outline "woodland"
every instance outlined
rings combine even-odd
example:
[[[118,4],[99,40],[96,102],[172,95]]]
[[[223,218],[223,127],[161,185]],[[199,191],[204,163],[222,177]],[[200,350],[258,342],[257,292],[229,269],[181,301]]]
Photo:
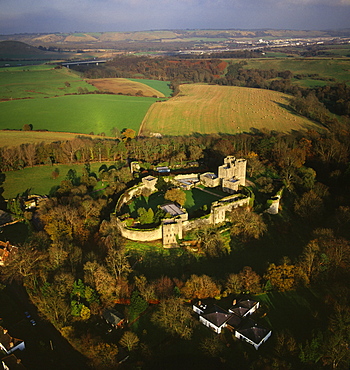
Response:
[[[197,369],[208,363],[217,368],[274,369],[348,369],[350,362],[350,231],[350,132],[349,128],[350,90],[346,84],[335,83],[313,89],[300,88],[291,84],[292,72],[286,71],[244,70],[241,62],[225,65],[227,73],[222,78],[223,62],[219,60],[191,61],[126,57],[120,57],[101,67],[84,71],[86,78],[117,77],[132,77],[138,73],[150,78],[171,80],[175,95],[177,84],[187,81],[266,88],[293,94],[290,109],[321,124],[327,129],[322,132],[307,131],[285,134],[264,130],[234,135],[199,135],[155,138],[137,137],[133,129],[115,133],[115,139],[78,137],[74,140],[37,144],[25,144],[0,150],[1,187],[8,171],[39,165],[50,165],[54,176],[56,163],[81,163],[81,172],[70,170],[60,185],[52,190],[48,199],[34,212],[26,210],[22,206],[28,194],[21,194],[7,203],[0,198],[1,206],[23,222],[28,231],[28,236],[16,253],[0,271],[3,292],[10,283],[23,286],[43,318],[51,323],[73,347],[85,356],[91,368],[107,369],[116,368],[134,369],[163,368],[172,358],[171,351],[179,355],[173,365],[196,369],[184,354],[186,345],[194,351],[192,357],[198,360]],[[184,238],[199,241],[199,252],[181,248],[165,252],[156,245],[134,247],[119,235],[114,212],[117,200],[124,190],[139,181],[153,165],[161,164],[186,168],[186,163],[197,162],[213,172],[228,154],[247,159],[247,176],[254,199],[253,208],[233,210],[226,225],[196,230]],[[259,312],[261,321],[270,315],[273,334],[265,348],[257,353],[232,339],[230,335],[211,335],[198,326],[191,312],[190,301],[200,299],[251,296],[268,302],[267,297],[275,302],[301,292],[314,292],[317,302],[306,317],[273,319],[274,308],[265,303],[265,312]],[[117,307],[128,320],[123,329],[116,329],[111,336],[96,329],[103,309]],[[282,189],[281,209],[278,215],[263,213],[265,202]],[[110,166],[101,166],[99,173],[91,172],[91,161],[110,161]],[[128,163],[137,160],[141,165],[141,171],[132,175]],[[104,191],[95,192],[94,187],[99,179],[106,183]],[[159,190],[165,194],[169,190],[163,181]],[[298,331],[298,324],[306,319],[308,324]],[[124,363],[120,356],[124,351],[130,356]]]

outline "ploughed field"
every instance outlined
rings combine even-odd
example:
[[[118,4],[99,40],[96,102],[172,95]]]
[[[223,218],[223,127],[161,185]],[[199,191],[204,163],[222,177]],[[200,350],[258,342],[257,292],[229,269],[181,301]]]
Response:
[[[150,107],[143,121],[139,134],[144,135],[151,135],[156,132],[165,135],[188,135],[192,133],[210,134],[215,133],[232,133],[249,132],[252,128],[273,130],[281,132],[288,132],[295,130],[320,129],[320,126],[306,118],[293,113],[288,106],[290,97],[285,94],[268,90],[230,86],[221,86],[198,84],[186,84],[180,86],[180,92],[176,97],[164,102],[157,102]]]

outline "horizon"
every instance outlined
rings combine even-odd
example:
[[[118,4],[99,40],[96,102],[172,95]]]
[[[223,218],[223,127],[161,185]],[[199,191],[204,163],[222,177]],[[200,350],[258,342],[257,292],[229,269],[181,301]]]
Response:
[[[71,32],[69,31],[63,31],[41,32],[28,32],[6,33],[0,33],[3,36],[16,35],[29,34],[27,35],[36,34],[77,34],[81,33],[85,34],[100,33],[130,33],[147,32],[170,31],[174,32],[179,31],[206,31],[204,30],[213,31],[279,31],[312,32],[342,31],[350,30],[350,27],[338,28],[310,29],[303,29],[281,28],[223,28],[207,28],[167,28],[134,30],[126,31],[121,30],[119,31],[110,30],[106,31],[100,31],[98,30],[92,31],[76,30]]]
[[[148,30],[200,30],[204,29],[217,30],[260,30],[264,29],[287,30],[303,30],[314,31],[350,28],[350,0],[333,0],[331,4],[326,0],[177,0],[164,0],[160,2],[156,0],[80,0],[76,2],[65,0],[58,2],[53,2],[45,0],[37,0],[29,5],[27,0],[0,0],[2,10],[0,16],[0,34],[46,33],[136,32]]]

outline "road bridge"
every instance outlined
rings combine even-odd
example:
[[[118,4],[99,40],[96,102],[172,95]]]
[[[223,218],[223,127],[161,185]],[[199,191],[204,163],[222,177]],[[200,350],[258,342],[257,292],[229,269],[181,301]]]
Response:
[[[87,61],[80,61],[64,62],[60,64],[65,67],[70,68],[70,66],[88,65],[92,64],[97,65],[108,62],[106,61],[108,60],[91,60]]]

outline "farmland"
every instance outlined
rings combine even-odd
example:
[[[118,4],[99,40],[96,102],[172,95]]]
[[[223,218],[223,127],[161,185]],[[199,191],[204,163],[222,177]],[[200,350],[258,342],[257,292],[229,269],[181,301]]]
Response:
[[[114,95],[96,95],[83,95],[65,96],[47,99],[38,99],[16,100],[4,102],[0,102],[2,114],[0,118],[0,129],[21,129],[24,124],[32,124],[35,130],[43,130],[82,133],[88,134],[92,132],[96,134],[104,133],[109,136],[111,128],[116,127],[121,130],[124,128],[130,128],[137,131],[141,122],[149,107],[155,102],[156,98],[134,97]]]
[[[186,135],[197,132],[204,134],[217,133],[234,133],[250,131],[252,127],[259,129],[265,128],[282,132],[288,132],[292,130],[300,130],[312,128],[319,130],[319,126],[303,117],[291,113],[288,109],[288,95],[272,91],[258,89],[194,84],[192,85],[182,85],[179,95],[168,101],[154,104],[147,113],[140,129],[140,133],[145,135],[153,132],[165,135]]]
[[[77,93],[79,88],[83,88],[90,92],[97,90],[97,89],[87,83],[77,74],[66,68],[58,69],[54,69],[53,66],[45,65],[40,65],[36,66],[30,66],[12,67],[8,69],[0,69],[0,100],[7,100],[23,98],[36,98],[60,96],[63,95]]]
[[[136,80],[131,81],[131,80],[123,78],[104,78],[102,79],[97,79],[87,80],[87,82],[95,87],[99,90],[108,92],[116,94],[129,95],[135,96],[136,95],[150,97],[164,97],[164,94],[154,88]]]

